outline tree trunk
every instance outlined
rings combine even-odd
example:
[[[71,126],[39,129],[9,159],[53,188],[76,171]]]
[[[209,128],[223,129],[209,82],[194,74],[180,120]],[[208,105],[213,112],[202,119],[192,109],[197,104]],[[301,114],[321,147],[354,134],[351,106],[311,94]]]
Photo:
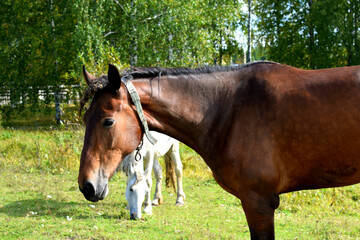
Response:
[[[308,0],[308,7],[309,11],[308,12],[309,16],[308,21],[309,21],[308,25],[309,29],[309,43],[308,47],[309,51],[309,58],[310,68],[312,69],[316,69],[316,67],[313,57],[314,59],[315,53],[315,31],[313,21],[313,12],[312,14],[313,8],[313,0]]]
[[[168,36],[169,43],[168,58],[169,63],[172,67],[173,63],[173,51],[172,44],[173,36],[171,32],[170,32]]]
[[[62,116],[62,111],[60,106],[61,102],[61,99],[59,94],[58,77],[59,76],[58,72],[58,68],[57,51],[55,47],[53,47],[53,52],[55,60],[55,70],[53,73],[53,77],[55,80],[55,84],[54,89],[55,89],[54,93],[55,99],[55,119],[58,125],[63,123],[61,118]],[[51,22],[51,26],[53,37],[53,43],[57,42],[56,41],[55,28],[54,18],[53,5],[53,0],[50,0],[50,4]]]
[[[63,122],[61,118],[63,113],[62,112],[60,105],[61,101],[61,98],[60,93],[58,88],[57,88],[54,93],[55,99],[55,108],[56,112],[55,113],[55,117],[57,124],[62,124]]]
[[[247,29],[248,33],[247,46],[246,58],[246,62],[251,62],[251,0],[248,0],[248,24]]]
[[[222,30],[219,31],[220,36],[219,47],[219,63],[218,63],[221,67],[223,60],[223,39]]]
[[[354,46],[354,64],[360,64],[360,49],[359,36],[358,32],[360,27],[360,22],[359,24],[360,19],[359,8],[360,3],[358,1],[354,1],[354,3],[352,3],[354,7]]]
[[[132,66],[136,66],[137,64],[137,41],[136,36],[137,36],[136,32],[137,32],[135,21],[136,23],[136,8],[134,0],[132,1],[131,2],[131,23],[132,33],[132,37],[130,45],[130,65]]]

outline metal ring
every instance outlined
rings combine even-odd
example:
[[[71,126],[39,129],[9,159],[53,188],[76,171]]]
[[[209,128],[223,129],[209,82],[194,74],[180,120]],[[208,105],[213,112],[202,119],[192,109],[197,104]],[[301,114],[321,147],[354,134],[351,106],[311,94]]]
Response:
[[[142,139],[138,147],[136,148],[135,161],[138,161],[136,162],[140,161],[142,156],[141,155],[140,150],[142,149],[143,143],[143,139]]]
[[[142,156],[141,155],[140,150],[138,150],[135,155],[135,161],[138,162],[140,161]]]

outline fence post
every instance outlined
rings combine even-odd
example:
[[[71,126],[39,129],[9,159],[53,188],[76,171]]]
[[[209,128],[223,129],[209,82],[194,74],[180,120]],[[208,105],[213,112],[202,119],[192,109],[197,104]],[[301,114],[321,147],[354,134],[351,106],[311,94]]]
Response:
[[[55,117],[57,124],[62,124],[63,122],[61,118],[62,114],[62,111],[60,106],[61,98],[59,90],[59,86],[58,88],[57,86],[54,92],[55,100]]]

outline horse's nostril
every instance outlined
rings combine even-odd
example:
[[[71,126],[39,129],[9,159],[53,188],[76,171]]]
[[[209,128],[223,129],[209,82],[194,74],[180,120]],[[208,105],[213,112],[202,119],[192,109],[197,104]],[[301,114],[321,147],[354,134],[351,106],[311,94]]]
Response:
[[[95,193],[95,189],[91,183],[90,182],[86,182],[82,190],[82,191],[84,195],[87,199],[94,197]]]

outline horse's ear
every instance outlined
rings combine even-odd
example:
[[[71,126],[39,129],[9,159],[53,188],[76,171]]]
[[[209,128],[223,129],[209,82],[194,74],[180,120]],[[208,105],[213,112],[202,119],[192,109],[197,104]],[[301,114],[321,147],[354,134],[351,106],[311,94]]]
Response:
[[[111,88],[116,90],[120,88],[121,84],[121,78],[120,74],[118,70],[114,65],[110,64],[109,63],[108,76],[109,83],[111,87]]]
[[[97,78],[86,71],[85,65],[83,65],[83,75],[85,80],[88,86],[94,79],[95,79]]]

